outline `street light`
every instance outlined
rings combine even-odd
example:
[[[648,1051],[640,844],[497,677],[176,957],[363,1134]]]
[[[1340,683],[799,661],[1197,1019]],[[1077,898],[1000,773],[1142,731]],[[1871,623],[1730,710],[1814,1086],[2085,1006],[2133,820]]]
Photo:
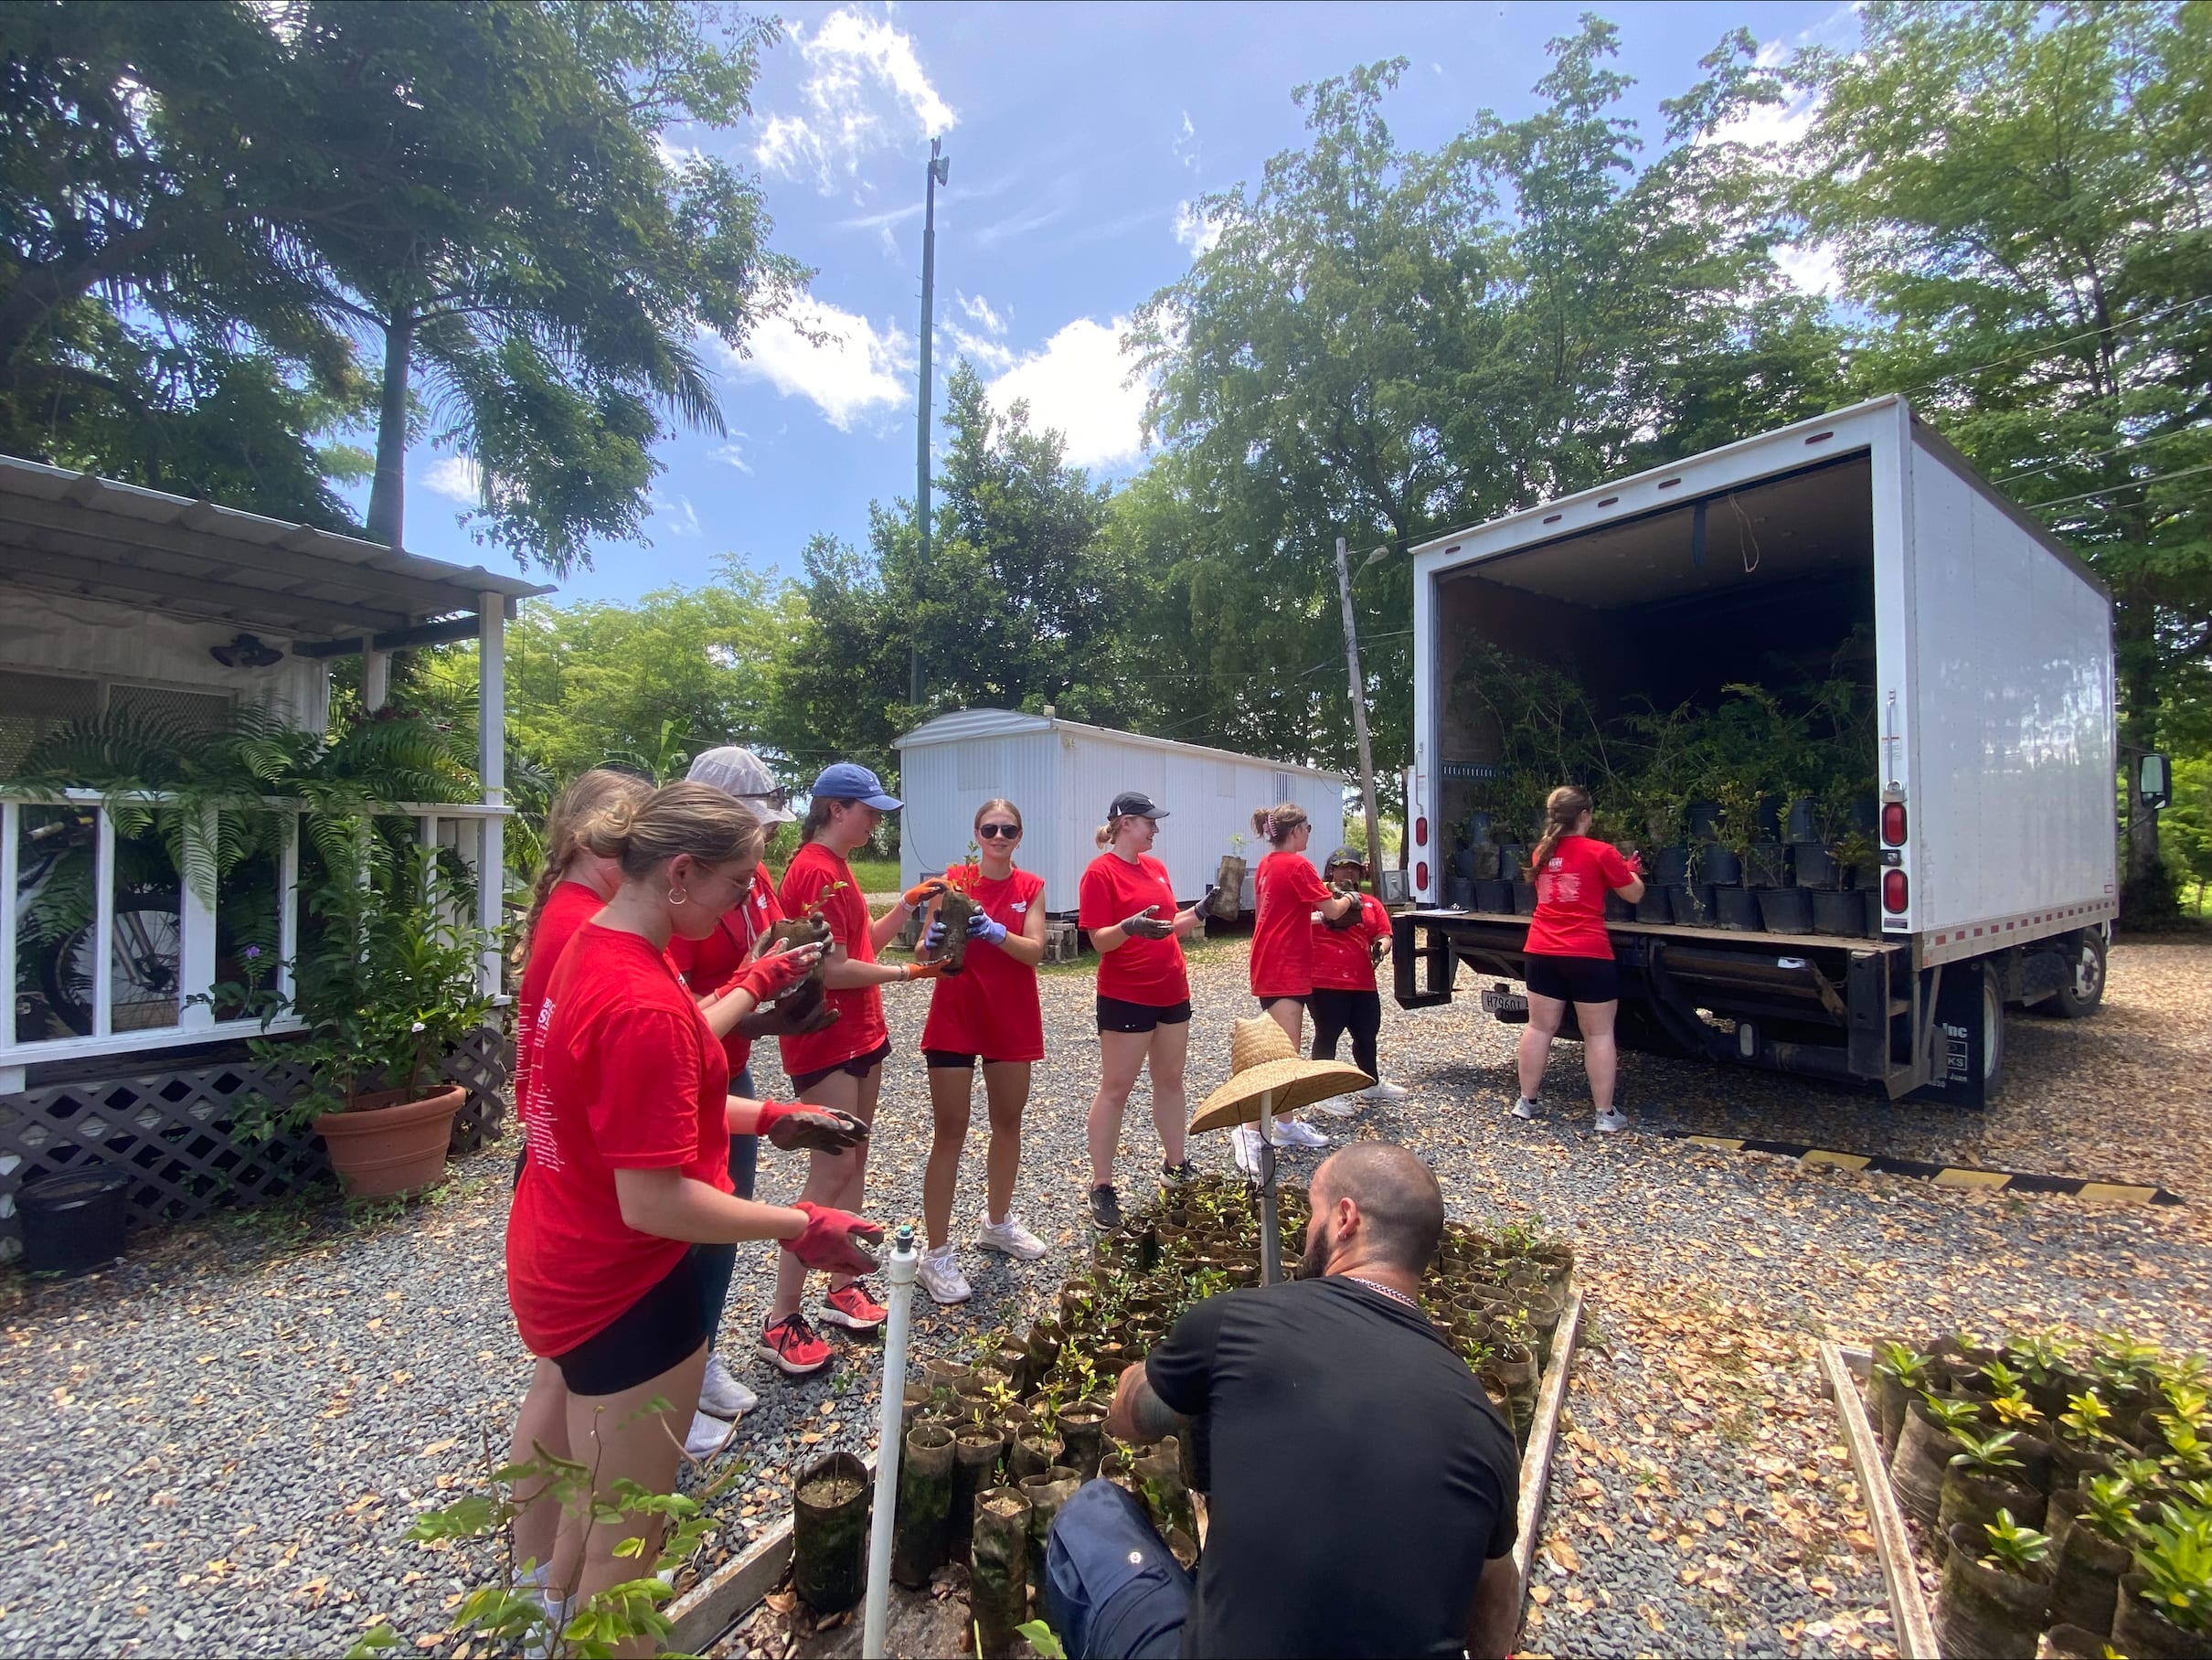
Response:
[[[1360,764],[1368,868],[1380,887],[1380,846],[1378,820],[1364,681],[1360,662],[1351,593],[1354,574],[1348,566],[1345,537],[1337,537],[1335,552],[1351,699]],[[1387,544],[1377,547],[1358,568],[1363,572],[1393,551]]]
[[[950,159],[941,155],[941,138],[933,138],[926,176],[920,367],[917,493],[920,571],[926,580],[931,547],[931,425],[932,385],[931,355],[933,331],[934,196],[937,186],[949,183]],[[923,698],[918,633],[910,643],[910,703],[919,706]]]

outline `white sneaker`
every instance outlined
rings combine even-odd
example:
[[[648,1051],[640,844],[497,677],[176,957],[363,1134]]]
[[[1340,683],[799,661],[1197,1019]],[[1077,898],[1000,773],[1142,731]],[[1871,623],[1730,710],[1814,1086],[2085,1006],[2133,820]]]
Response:
[[[1317,1148],[1328,1147],[1332,1144],[1326,1136],[1301,1120],[1292,1119],[1279,1122],[1280,1144],[1298,1147]]]
[[[1309,1112],[1318,1112],[1341,1120],[1352,1118],[1359,1110],[1353,1096],[1339,1096],[1311,1103],[1301,1110]]]
[[[1603,1133],[1611,1133],[1627,1130],[1630,1121],[1617,1110],[1609,1109],[1598,1113],[1595,1120],[1595,1131]]]
[[[709,1356],[702,1382],[698,1410],[718,1419],[734,1420],[759,1405],[756,1394],[733,1376],[718,1352]]]
[[[972,1288],[960,1269],[952,1246],[948,1244],[939,1250],[924,1250],[916,1271],[917,1281],[937,1304],[945,1305],[965,1303],[972,1295]]]
[[[1541,1102],[1523,1097],[1517,1099],[1509,1111],[1512,1115],[1524,1120],[1534,1120],[1542,1115]]]
[[[1024,1226],[1016,1216],[1010,1213],[1005,1221],[992,1224],[987,1218],[979,1234],[978,1243],[981,1248],[997,1251],[1020,1261],[1036,1261],[1047,1253],[1046,1244]]]
[[[702,1461],[711,1459],[727,1446],[734,1435],[733,1425],[704,1412],[696,1412],[691,1428],[685,1440],[685,1452],[689,1458]]]
[[[1234,1127],[1231,1137],[1234,1160],[1238,1170],[1245,1175],[1256,1176],[1259,1172],[1260,1140],[1258,1129],[1248,1124]]]
[[[1379,1080],[1376,1084],[1357,1093],[1360,1100],[1380,1101],[1396,1101],[1409,1099],[1410,1091],[1402,1087],[1388,1081]]]

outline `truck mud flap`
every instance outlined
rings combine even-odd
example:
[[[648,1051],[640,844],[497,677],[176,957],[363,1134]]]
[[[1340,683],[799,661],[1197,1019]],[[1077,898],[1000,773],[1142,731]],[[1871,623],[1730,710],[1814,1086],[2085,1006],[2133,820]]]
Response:
[[[1441,928],[1430,928],[1423,933],[1410,914],[1394,918],[1392,949],[1394,997],[1400,1006],[1409,1009],[1439,1006],[1451,1002],[1458,963],[1449,936]]]
[[[1931,1028],[1925,1037],[1928,1081],[1901,1097],[1907,1101],[1979,1110],[1988,1104],[1984,1076],[1986,1062],[1983,997],[1983,971],[1981,963],[1971,960],[1962,964],[1940,965],[1930,972],[1935,978]]]

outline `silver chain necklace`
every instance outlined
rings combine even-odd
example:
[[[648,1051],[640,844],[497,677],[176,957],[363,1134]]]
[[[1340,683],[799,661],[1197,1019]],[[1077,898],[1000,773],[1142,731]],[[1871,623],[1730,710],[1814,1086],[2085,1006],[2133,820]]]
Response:
[[[1361,1276],[1344,1273],[1343,1277],[1363,1285],[1418,1314],[1421,1312],[1419,1304],[1416,1299],[1390,1287]]]

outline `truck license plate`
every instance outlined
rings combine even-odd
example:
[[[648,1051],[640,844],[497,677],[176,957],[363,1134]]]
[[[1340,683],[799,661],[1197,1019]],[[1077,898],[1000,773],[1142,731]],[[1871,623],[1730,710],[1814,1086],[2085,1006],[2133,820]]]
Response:
[[[1525,1019],[1528,1012],[1528,1003],[1525,994],[1499,988],[1484,989],[1480,995],[1481,1006],[1487,1012],[1502,1017]]]

